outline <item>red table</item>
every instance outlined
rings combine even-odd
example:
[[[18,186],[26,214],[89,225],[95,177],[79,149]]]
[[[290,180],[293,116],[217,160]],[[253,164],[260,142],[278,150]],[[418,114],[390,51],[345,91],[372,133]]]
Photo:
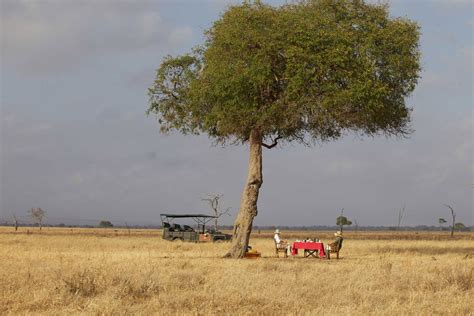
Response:
[[[293,256],[297,254],[298,254],[298,249],[302,249],[305,253],[305,257],[307,257],[311,256],[316,257],[315,253],[318,251],[319,253],[320,258],[325,258],[326,256],[323,243],[321,242],[294,242],[292,248],[292,254]]]

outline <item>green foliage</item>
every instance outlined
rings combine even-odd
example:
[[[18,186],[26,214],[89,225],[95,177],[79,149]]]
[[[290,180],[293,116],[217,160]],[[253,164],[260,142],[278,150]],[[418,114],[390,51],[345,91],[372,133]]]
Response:
[[[102,220],[101,222],[100,220],[99,227],[104,228],[109,228],[114,226],[111,222],[106,220]]]
[[[454,228],[458,230],[459,231],[466,229],[466,227],[463,223],[459,222],[454,224]]]
[[[206,33],[207,39],[202,46],[183,56],[165,58],[157,71],[156,80],[149,90],[150,100],[148,113],[156,114],[163,133],[175,129],[186,134],[205,133],[220,142],[231,141],[247,142],[251,129],[258,129],[266,140],[278,137],[285,142],[296,141],[304,143],[337,139],[348,131],[369,135],[404,135],[410,132],[410,109],[405,103],[405,98],[414,90],[420,69],[419,58],[419,26],[406,18],[390,18],[387,5],[368,4],[360,0],[308,0],[276,7],[269,6],[256,1],[230,7]]]
[[[336,225],[341,226],[348,226],[352,224],[352,222],[346,218],[347,217],[340,215],[342,216],[338,216],[336,220]]]

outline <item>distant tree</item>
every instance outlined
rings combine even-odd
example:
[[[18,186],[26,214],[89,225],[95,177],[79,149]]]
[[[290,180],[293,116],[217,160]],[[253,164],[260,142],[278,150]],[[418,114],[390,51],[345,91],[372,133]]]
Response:
[[[440,226],[440,232],[442,229],[442,225],[446,223],[447,222],[444,218],[440,218],[439,217],[438,222]]]
[[[352,222],[346,218],[343,214],[343,211],[344,209],[341,210],[341,215],[336,218],[336,226],[337,224],[340,228],[341,233],[343,230],[343,226],[348,226],[352,224]]]
[[[40,230],[42,230],[42,224],[44,219],[46,215],[46,212],[40,208],[33,208],[28,211],[29,215],[33,221],[34,223],[38,225]]]
[[[230,207],[225,209],[224,211],[221,206],[220,204],[219,206],[220,199],[224,196],[221,194],[210,194],[209,193],[208,198],[202,198],[202,200],[208,202],[211,209],[216,217],[214,221],[214,226],[215,231],[218,231],[218,220],[222,215],[227,214],[225,215],[230,215],[229,213],[231,209]]]
[[[131,233],[129,225],[128,226],[127,222],[125,222],[125,226],[127,230],[128,234],[129,237]]]
[[[401,230],[400,229],[403,217],[405,213],[406,206],[405,205],[399,210],[398,217],[398,221],[397,230]]]
[[[99,227],[104,228],[109,228],[114,226],[110,221],[106,220],[102,220],[101,222],[100,220]]]
[[[459,232],[465,229],[466,229],[466,227],[463,223],[459,222],[454,224],[454,228],[458,230]]]
[[[16,216],[16,214],[12,213],[12,216],[13,218],[15,231],[19,230],[18,229],[18,220]]]
[[[345,0],[301,0],[277,7],[264,4],[256,0],[229,7],[206,33],[206,42],[188,54],[165,58],[157,70],[156,77],[149,91],[150,101],[147,113],[155,113],[163,132],[177,130],[185,134],[206,134],[218,143],[249,144],[248,173],[241,200],[240,209],[234,224],[233,237],[227,257],[242,258],[246,252],[254,219],[257,214],[257,203],[262,182],[262,148],[275,148],[283,142],[297,142],[307,145],[336,140],[351,132],[361,135],[407,136],[411,133],[410,120],[411,108],[404,102],[416,86],[420,70],[419,25],[405,18],[391,18],[387,5]]]
[[[452,218],[451,233],[451,237],[455,236],[454,235],[455,223],[456,213],[455,213],[453,208],[449,205],[448,204],[444,204],[448,209],[449,207],[449,209],[451,213]]]
[[[356,234],[358,231],[359,226],[357,220],[355,219],[354,221]]]

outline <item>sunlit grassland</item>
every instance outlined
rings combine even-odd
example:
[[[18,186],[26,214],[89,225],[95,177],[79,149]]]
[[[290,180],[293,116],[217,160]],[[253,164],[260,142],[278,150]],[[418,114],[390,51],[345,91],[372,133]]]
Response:
[[[447,232],[371,232],[347,233],[340,260],[293,258],[275,258],[271,232],[255,232],[251,241],[252,247],[262,253],[262,259],[233,260],[220,258],[228,247],[228,243],[202,244],[163,241],[159,230],[93,229],[46,228],[40,233],[37,228],[20,228],[17,233],[10,227],[0,228],[0,314],[60,314],[73,313],[96,314],[262,314],[428,314],[472,314],[474,254],[474,233],[457,234],[454,240],[450,239]],[[283,232],[282,236],[291,239],[317,236],[326,242],[332,239],[331,232]]]

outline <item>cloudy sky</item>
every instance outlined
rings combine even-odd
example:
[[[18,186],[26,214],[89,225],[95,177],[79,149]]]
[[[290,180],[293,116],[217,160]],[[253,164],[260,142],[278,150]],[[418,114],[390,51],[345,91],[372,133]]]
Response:
[[[154,117],[146,117],[147,89],[154,79],[154,72],[165,55],[184,53],[203,40],[203,33],[231,1],[220,0],[181,0],[131,1],[1,0],[1,171],[0,220],[10,220],[12,212],[25,219],[27,210],[38,206],[47,211],[49,222],[66,222],[80,219],[82,223],[94,224],[101,219],[108,219],[117,224],[158,224],[160,212],[207,212],[208,208],[200,199],[210,193],[223,193],[223,204],[232,208],[232,216],[222,220],[231,225],[237,211],[246,173],[248,151],[244,146],[214,147],[206,136],[161,135]],[[264,183],[260,195],[257,225],[332,225],[340,209],[344,207],[346,216],[362,225],[396,225],[399,208],[406,204],[406,225],[436,225],[439,217],[450,218],[444,203],[454,206],[460,222],[473,225],[473,127],[473,2],[458,0],[391,0],[391,14],[417,20],[421,26],[422,78],[414,94],[407,102],[414,107],[413,126],[416,131],[410,139],[360,138],[350,135],[339,141],[310,148],[294,145],[264,151]],[[279,5],[285,1],[267,1]]]

